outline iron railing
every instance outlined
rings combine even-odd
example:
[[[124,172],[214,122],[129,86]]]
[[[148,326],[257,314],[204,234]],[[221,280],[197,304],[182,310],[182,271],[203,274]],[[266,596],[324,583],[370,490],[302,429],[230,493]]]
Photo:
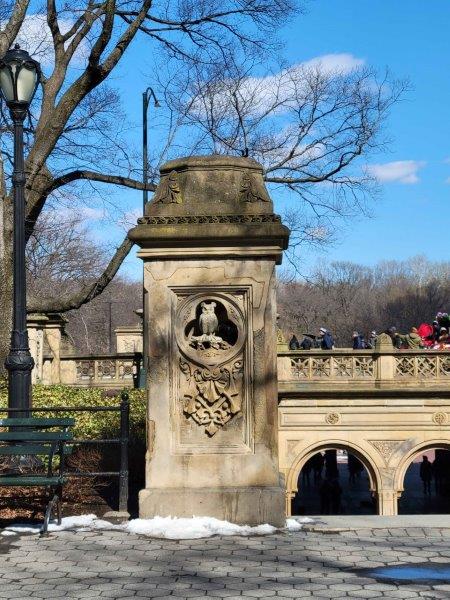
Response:
[[[30,413],[62,413],[79,413],[84,412],[88,413],[103,412],[120,412],[120,430],[119,437],[115,438],[101,439],[75,439],[70,442],[71,445],[82,445],[91,444],[95,445],[108,444],[118,444],[120,449],[120,463],[119,470],[115,471],[98,471],[94,472],[78,471],[66,471],[66,476],[79,477],[118,477],[119,481],[118,508],[119,512],[126,512],[128,509],[128,501],[129,491],[128,487],[129,477],[129,467],[128,463],[130,408],[129,396],[126,392],[122,392],[120,404],[113,406],[102,406],[90,407],[86,406],[74,407],[52,407],[32,408],[28,409]],[[0,413],[13,413],[24,410],[20,408],[0,408]]]

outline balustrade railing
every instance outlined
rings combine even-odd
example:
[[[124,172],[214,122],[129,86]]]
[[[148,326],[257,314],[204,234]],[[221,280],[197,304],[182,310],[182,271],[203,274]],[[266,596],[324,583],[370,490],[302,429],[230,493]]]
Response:
[[[42,384],[57,383],[82,387],[98,387],[117,388],[132,387],[138,361],[136,353],[105,355],[62,356],[56,369],[54,357],[44,356]]]
[[[450,351],[415,351],[403,350],[388,352],[375,352],[371,350],[354,351],[350,349],[338,349],[331,351],[284,351],[278,352],[278,381],[342,382],[347,381],[372,382],[376,380],[392,379],[401,382],[424,381],[442,383],[450,383]]]

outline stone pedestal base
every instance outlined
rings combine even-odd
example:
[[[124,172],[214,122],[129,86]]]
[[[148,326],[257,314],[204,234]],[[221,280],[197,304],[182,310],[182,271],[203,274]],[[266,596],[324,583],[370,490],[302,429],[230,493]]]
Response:
[[[283,527],[285,523],[285,493],[281,487],[260,487],[238,488],[228,487],[224,488],[185,488],[147,489],[141,490],[139,497],[140,517],[145,518],[175,516],[179,517],[208,516],[242,525],[256,525],[267,523],[277,527]]]

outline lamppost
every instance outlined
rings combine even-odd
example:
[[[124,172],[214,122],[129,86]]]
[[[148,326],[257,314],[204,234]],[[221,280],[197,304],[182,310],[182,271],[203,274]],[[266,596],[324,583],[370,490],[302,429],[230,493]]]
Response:
[[[149,86],[143,94],[143,182],[144,186],[143,195],[143,214],[145,214],[145,208],[148,201],[148,192],[147,188],[148,184],[148,163],[149,165],[148,156],[148,109],[151,97],[153,99],[155,109],[161,106],[155,94],[154,90]]]
[[[23,137],[23,123],[41,78],[40,64],[32,59],[30,55],[17,44],[7,52],[0,61],[0,89],[9,109],[14,126],[14,160],[12,181],[13,185],[13,217],[14,221],[13,240],[13,322],[10,351],[4,365],[9,373],[8,404],[10,408],[24,409],[23,416],[27,416],[31,405],[31,372],[34,366],[34,362],[29,350],[26,316],[25,213],[25,197],[24,193],[25,183]]]
[[[145,215],[146,204],[148,203],[148,167],[149,163],[148,156],[148,108],[150,103],[150,99],[153,98],[155,108],[161,107],[153,89],[149,86],[143,94],[143,179],[144,188],[143,191],[143,215]],[[145,293],[143,289],[143,352],[142,367],[139,372],[139,387],[144,388],[146,384],[147,367],[146,342],[147,329],[146,329],[145,306]]]

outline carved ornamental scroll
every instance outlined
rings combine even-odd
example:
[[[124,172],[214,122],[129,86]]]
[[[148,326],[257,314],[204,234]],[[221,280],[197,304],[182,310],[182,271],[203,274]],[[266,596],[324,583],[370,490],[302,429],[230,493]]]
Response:
[[[177,312],[176,319],[176,340],[179,352],[179,384],[178,395],[185,418],[190,419],[203,429],[207,436],[212,437],[231,420],[241,413],[243,404],[244,346],[246,337],[244,312],[232,295],[213,294],[197,294],[190,296],[183,301]]]

